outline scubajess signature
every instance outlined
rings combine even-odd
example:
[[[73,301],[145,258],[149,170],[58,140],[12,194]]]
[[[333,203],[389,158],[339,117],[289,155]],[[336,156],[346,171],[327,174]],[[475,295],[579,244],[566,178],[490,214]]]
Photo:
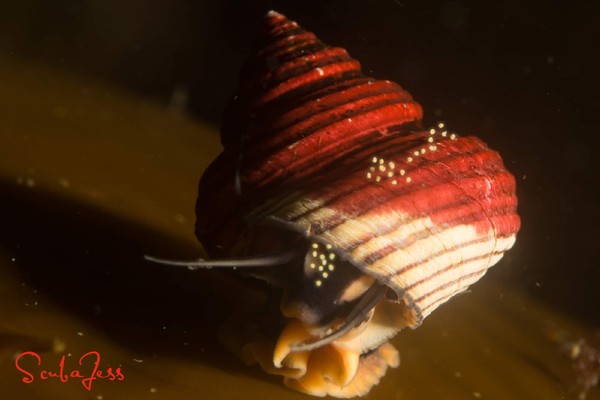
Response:
[[[78,363],[74,366],[67,362],[67,357],[63,355],[58,364],[52,367],[47,367],[43,365],[42,357],[37,353],[29,350],[18,355],[15,360],[15,368],[23,374],[22,382],[26,384],[31,384],[37,381],[42,381],[58,379],[63,383],[79,380],[85,389],[91,391],[94,380],[123,381],[125,377],[120,367],[115,368],[109,367],[105,370],[100,368],[101,354],[96,351],[91,351],[84,354],[79,358]]]

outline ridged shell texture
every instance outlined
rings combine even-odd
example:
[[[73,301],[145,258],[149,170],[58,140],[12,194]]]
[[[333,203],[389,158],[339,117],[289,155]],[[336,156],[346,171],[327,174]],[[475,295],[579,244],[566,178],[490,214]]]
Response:
[[[392,289],[411,311],[412,319],[408,325],[416,326],[437,307],[478,280],[513,245],[520,223],[516,210],[515,179],[505,168],[499,155],[474,136],[459,136],[440,123],[429,129],[421,130],[422,109],[405,90],[395,83],[364,76],[359,63],[351,58],[344,49],[325,45],[313,35],[274,11],[267,15],[257,50],[244,67],[238,91],[228,106],[222,130],[223,151],[202,177],[197,210],[197,234],[211,255],[229,254],[249,227],[268,218],[316,243],[331,245],[339,255]]]

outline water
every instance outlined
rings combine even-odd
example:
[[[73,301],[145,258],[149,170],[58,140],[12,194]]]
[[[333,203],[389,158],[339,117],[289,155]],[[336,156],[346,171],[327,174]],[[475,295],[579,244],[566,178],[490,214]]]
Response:
[[[117,48],[92,45],[116,43],[104,30],[92,35],[85,24],[75,25],[72,11],[37,9],[42,26],[60,39],[72,34],[76,47],[43,38],[26,12],[36,1],[13,11],[15,25],[2,27],[0,120],[0,276],[0,387],[13,398],[183,398],[203,396],[222,399],[275,397],[308,398],[285,389],[278,378],[244,365],[218,342],[217,332],[224,315],[255,296],[237,282],[212,271],[185,271],[144,263],[143,255],[193,259],[201,250],[192,234],[197,181],[204,168],[219,150],[214,130],[227,96],[233,91],[241,61],[245,56],[261,6],[244,5],[244,13],[236,13],[234,4],[209,7],[201,2],[196,11],[206,25],[195,28],[178,5],[172,6],[187,31],[153,30],[115,25],[115,30],[131,29],[134,40],[119,39]],[[309,5],[280,9],[330,43],[345,46],[375,77],[399,80],[424,106],[429,123],[441,118],[460,131],[477,134],[501,152],[517,179],[523,228],[514,249],[472,290],[440,308],[417,330],[403,332],[393,340],[402,357],[401,367],[390,371],[367,398],[422,399],[577,398],[579,390],[569,351],[576,353],[578,341],[599,326],[596,264],[593,249],[598,238],[596,176],[590,143],[593,101],[582,87],[597,84],[579,57],[585,30],[586,10],[558,9],[557,5],[517,12],[508,7],[486,10],[475,4],[451,2],[419,7],[392,2],[375,5],[323,5],[325,12],[313,17]],[[92,350],[101,353],[101,369],[122,367],[124,381],[96,380],[89,393],[78,380],[23,383],[14,363],[15,356],[26,350],[39,352],[46,368],[56,368],[64,354],[68,368],[76,368],[78,358]],[[168,107],[172,87],[182,88],[188,86],[190,104]],[[100,27],[111,14],[105,8],[88,11]],[[145,13],[152,22],[167,24],[156,10]],[[156,36],[177,38],[179,45],[159,41]],[[110,11],[126,18],[132,10],[116,8]],[[155,39],[162,53],[145,50]],[[131,63],[117,62],[136,53],[140,54]],[[581,30],[578,35],[565,33],[575,25]],[[596,388],[589,392],[588,399],[600,398]],[[32,32],[30,42],[23,39],[23,32]],[[33,369],[34,359],[23,359]]]

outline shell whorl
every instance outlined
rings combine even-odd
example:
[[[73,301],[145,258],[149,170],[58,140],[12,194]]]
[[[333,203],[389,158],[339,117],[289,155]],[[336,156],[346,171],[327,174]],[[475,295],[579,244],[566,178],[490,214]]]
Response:
[[[230,247],[235,240],[224,227],[240,223],[240,217],[275,193],[274,197],[281,197],[284,192],[292,193],[312,185],[311,181],[319,179],[319,175],[327,173],[341,158],[349,156],[360,150],[367,143],[403,132],[404,126],[422,120],[422,109],[405,90],[393,82],[376,80],[363,75],[359,63],[351,58],[344,49],[329,46],[277,12],[268,12],[253,56],[248,60],[243,69],[238,90],[229,102],[221,131],[223,152],[212,164],[201,179],[198,207],[197,234],[209,252]],[[224,231],[223,237],[216,239],[215,231]],[[212,204],[221,204],[218,210],[213,209]]]
[[[499,155],[475,137],[458,137],[441,125],[425,131],[419,129],[423,109],[396,83],[365,77],[358,62],[350,57],[344,49],[325,45],[313,35],[278,13],[269,12],[254,55],[244,66],[238,90],[228,106],[221,132],[223,151],[202,176],[197,207],[197,236],[212,256],[227,255],[244,236],[247,228],[267,217],[313,241],[332,245],[342,257],[395,291],[411,311],[410,325],[415,326],[438,306],[479,279],[512,246],[520,224],[516,211],[515,180],[505,168]]]

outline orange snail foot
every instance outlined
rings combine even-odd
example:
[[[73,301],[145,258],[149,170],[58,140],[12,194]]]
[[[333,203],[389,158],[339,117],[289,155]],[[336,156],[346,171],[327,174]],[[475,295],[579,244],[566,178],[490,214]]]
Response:
[[[362,355],[338,342],[333,342],[319,348],[310,351],[292,352],[292,344],[314,339],[299,320],[291,320],[284,329],[275,346],[265,340],[256,340],[244,346],[243,357],[246,361],[254,360],[268,373],[284,376],[284,385],[294,390],[315,396],[323,397],[327,395],[340,398],[348,398],[366,395],[380,380],[385,374],[388,367],[397,367],[399,363],[399,355],[396,349],[387,342],[371,352]]]
[[[395,347],[387,341],[376,350],[366,355],[360,356],[358,367],[354,376],[350,382],[344,386],[338,385],[324,377],[318,369],[319,365],[309,364],[309,371],[305,376],[299,379],[295,379],[286,377],[283,382],[289,388],[315,396],[330,396],[340,398],[349,398],[367,395],[372,387],[378,384],[380,380],[386,373],[388,367],[394,368],[399,366],[399,354]],[[322,359],[318,359],[318,363],[322,362]],[[335,347],[332,345],[325,347]]]
[[[318,348],[306,351],[293,351],[294,345],[301,343],[310,343],[317,339],[316,330],[312,327],[307,327],[297,318],[288,318],[282,329],[276,327],[273,323],[276,310],[269,307],[240,307],[220,329],[220,341],[231,351],[236,354],[248,365],[259,364],[264,371],[270,374],[283,376],[285,385],[291,389],[315,396],[331,396],[341,398],[348,398],[366,395],[382,378],[389,367],[395,368],[399,365],[399,352],[387,341],[403,328],[415,325],[406,308],[401,302],[382,301],[374,309],[369,319],[343,336]]]

